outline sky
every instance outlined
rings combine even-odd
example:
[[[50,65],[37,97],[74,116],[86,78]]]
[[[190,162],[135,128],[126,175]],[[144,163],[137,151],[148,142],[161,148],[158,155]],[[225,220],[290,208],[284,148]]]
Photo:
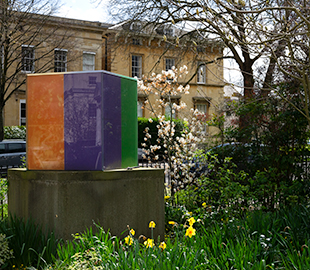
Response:
[[[76,19],[92,21],[109,22],[108,18],[108,14],[105,7],[107,6],[107,1],[109,0],[101,0],[101,4],[99,5],[93,2],[99,2],[95,0],[62,0],[62,5],[59,11],[56,15],[58,16]]]

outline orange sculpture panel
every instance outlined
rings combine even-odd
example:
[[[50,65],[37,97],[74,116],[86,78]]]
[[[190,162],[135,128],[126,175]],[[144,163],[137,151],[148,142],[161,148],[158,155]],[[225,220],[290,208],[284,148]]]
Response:
[[[63,83],[64,79],[63,74],[59,74],[51,76],[48,74],[36,75],[34,76],[28,74],[27,81],[27,89],[31,89],[31,91],[27,91],[27,105],[30,104],[32,105],[27,107],[27,168],[31,170],[39,170],[43,169],[56,170],[64,170],[64,96]]]

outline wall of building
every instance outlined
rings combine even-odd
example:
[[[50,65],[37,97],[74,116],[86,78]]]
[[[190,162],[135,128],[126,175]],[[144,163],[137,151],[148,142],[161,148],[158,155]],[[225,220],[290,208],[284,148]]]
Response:
[[[35,52],[38,56],[43,54],[49,50],[53,51],[58,39],[65,38],[66,40],[62,48],[68,50],[68,56],[67,71],[79,71],[83,70],[83,52],[95,53],[95,70],[99,70],[104,69],[119,74],[131,77],[131,58],[133,54],[142,56],[142,73],[147,76],[153,72],[158,73],[165,69],[165,58],[171,58],[175,60],[176,67],[180,67],[184,65],[188,66],[188,74],[181,83],[187,82],[196,72],[198,63],[205,61],[211,61],[222,55],[222,48],[218,44],[212,43],[198,53],[195,47],[191,46],[185,47],[177,47],[168,42],[164,42],[161,38],[135,35],[123,37],[118,30],[109,30],[107,25],[96,22],[90,22],[70,19],[58,18],[53,19],[61,22],[63,26],[59,28],[58,35],[53,39],[48,40]],[[222,103],[224,85],[222,60],[206,65],[206,82],[203,84],[197,83],[197,74],[190,82],[190,94],[182,96],[181,100],[187,104],[187,108],[183,116],[188,117],[190,108],[195,108],[197,102],[208,104],[208,109],[207,114],[211,115],[216,112],[216,107]],[[26,99],[26,88],[24,84],[10,99],[7,103],[4,109],[4,125],[20,125],[20,101]],[[53,57],[52,53],[49,58],[43,59],[35,63],[35,71],[46,64],[50,60],[50,72],[54,72]],[[133,45],[133,39],[140,39],[140,45]],[[21,72],[20,75],[20,80],[25,78],[26,74]],[[144,116],[149,117],[152,115],[146,110]],[[46,31],[48,32],[53,25],[47,26]],[[152,101],[155,97],[150,97]]]
[[[131,59],[132,55],[142,55],[142,73],[147,76],[154,72],[159,73],[165,69],[165,58],[171,58],[175,59],[176,68],[185,65],[188,67],[188,73],[181,83],[187,82],[196,72],[198,63],[203,61],[206,62],[211,61],[218,57],[222,56],[222,48],[215,44],[211,45],[205,51],[198,54],[191,48],[187,48],[183,49],[179,47],[172,46],[167,49],[168,43],[155,38],[151,39],[144,37],[140,38],[141,45],[133,45],[133,40],[139,37],[133,36],[124,38],[118,35],[117,31],[108,33],[108,46],[107,50],[111,53],[108,59],[108,66],[110,71],[127,76],[131,76]],[[201,84],[197,83],[197,75],[190,82],[190,94],[181,96],[181,100],[187,104],[187,109],[184,114],[188,114],[190,109],[195,107],[193,98],[200,97],[200,103],[204,102],[208,103],[208,114],[211,115],[216,112],[216,106],[220,104],[223,100],[223,90],[224,86],[222,61],[206,65],[206,84]],[[151,115],[148,111],[144,111],[144,117],[150,117]],[[155,97],[150,96],[151,103],[155,101]]]
[[[67,71],[83,71],[83,52],[95,53],[95,70],[101,70],[102,69],[102,33],[104,28],[100,23],[60,18],[56,18],[63,26],[58,25],[59,29],[52,37],[43,42],[39,48],[35,48],[36,59],[50,51],[50,53],[45,57],[35,62],[35,68],[34,72],[36,73],[44,67],[44,72],[54,72],[54,56],[53,52],[57,45],[56,45],[60,39],[63,39],[61,50],[62,49],[68,50],[67,57]],[[4,108],[4,126],[20,125],[20,101],[26,99],[26,86],[24,83],[12,96],[7,102]],[[17,78],[17,82],[24,80],[28,73],[20,72]],[[52,24],[50,25],[46,25],[45,31],[53,31],[54,24]],[[17,62],[12,67],[11,73],[14,72]],[[20,49],[23,44],[20,44]]]

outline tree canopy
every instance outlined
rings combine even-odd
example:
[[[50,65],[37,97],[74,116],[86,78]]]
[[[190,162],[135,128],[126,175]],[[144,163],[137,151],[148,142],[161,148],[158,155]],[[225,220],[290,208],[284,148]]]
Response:
[[[310,89],[309,84],[309,34],[310,30],[309,11],[309,1],[301,0],[296,1],[284,0],[201,0],[197,1],[183,0],[136,0],[126,1],[110,0],[110,13],[117,20],[129,19],[133,21],[140,20],[149,22],[156,25],[169,24],[174,24],[179,27],[185,27],[188,31],[188,36],[195,38],[192,42],[202,43],[212,39],[220,39],[227,49],[229,55],[235,62],[242,74],[243,98],[247,100],[257,97],[266,98],[272,92],[277,92],[276,84],[285,80],[297,80],[302,86],[302,90],[299,94],[305,97],[301,106],[296,107],[307,119],[310,124],[310,119],[308,110]],[[181,42],[179,37],[175,37],[175,43]],[[287,97],[281,96],[289,101]]]

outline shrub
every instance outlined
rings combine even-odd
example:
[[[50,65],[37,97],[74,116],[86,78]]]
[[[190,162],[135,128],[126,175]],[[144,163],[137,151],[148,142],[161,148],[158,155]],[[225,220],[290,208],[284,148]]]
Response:
[[[7,197],[8,187],[8,182],[6,178],[0,178],[0,220],[7,216],[7,203],[5,203],[6,195]]]
[[[217,157],[209,153],[205,154],[201,154],[197,159],[199,163],[204,165],[204,169],[198,177],[189,185],[183,190],[178,191],[175,196],[178,204],[185,206],[187,210],[191,212],[200,211],[201,207],[206,207],[213,212],[214,219],[218,215],[221,219],[223,215],[227,216],[238,216],[242,215],[246,207],[253,199],[252,195],[248,191],[247,181],[250,181],[249,175],[242,171],[234,171],[235,165],[231,160],[231,158],[226,158],[224,162],[220,162]],[[196,170],[202,170],[198,166]]]
[[[0,268],[5,268],[7,265],[7,260],[13,258],[13,250],[11,250],[9,249],[8,240],[4,234],[0,234]]]
[[[25,140],[26,138],[26,126],[8,126],[4,127],[4,138],[7,139],[21,139]]]
[[[255,203],[259,204],[267,210],[295,203],[305,203],[309,200],[310,180],[309,182],[308,169],[305,165],[304,161],[308,159],[310,154],[307,150],[308,128],[308,121],[296,108],[301,101],[299,96],[294,94],[295,89],[289,84],[278,85],[278,93],[292,97],[289,103],[276,97],[270,97],[262,102],[259,100],[253,100],[245,104],[239,104],[236,113],[238,117],[244,121],[242,124],[231,129],[226,134],[229,141],[240,143],[241,147],[238,146],[238,151],[233,151],[220,146],[217,150],[219,159],[222,163],[226,156],[232,157],[232,161],[238,165],[234,170],[235,173],[243,170],[250,176],[243,185],[247,185],[250,193],[256,197]]]

